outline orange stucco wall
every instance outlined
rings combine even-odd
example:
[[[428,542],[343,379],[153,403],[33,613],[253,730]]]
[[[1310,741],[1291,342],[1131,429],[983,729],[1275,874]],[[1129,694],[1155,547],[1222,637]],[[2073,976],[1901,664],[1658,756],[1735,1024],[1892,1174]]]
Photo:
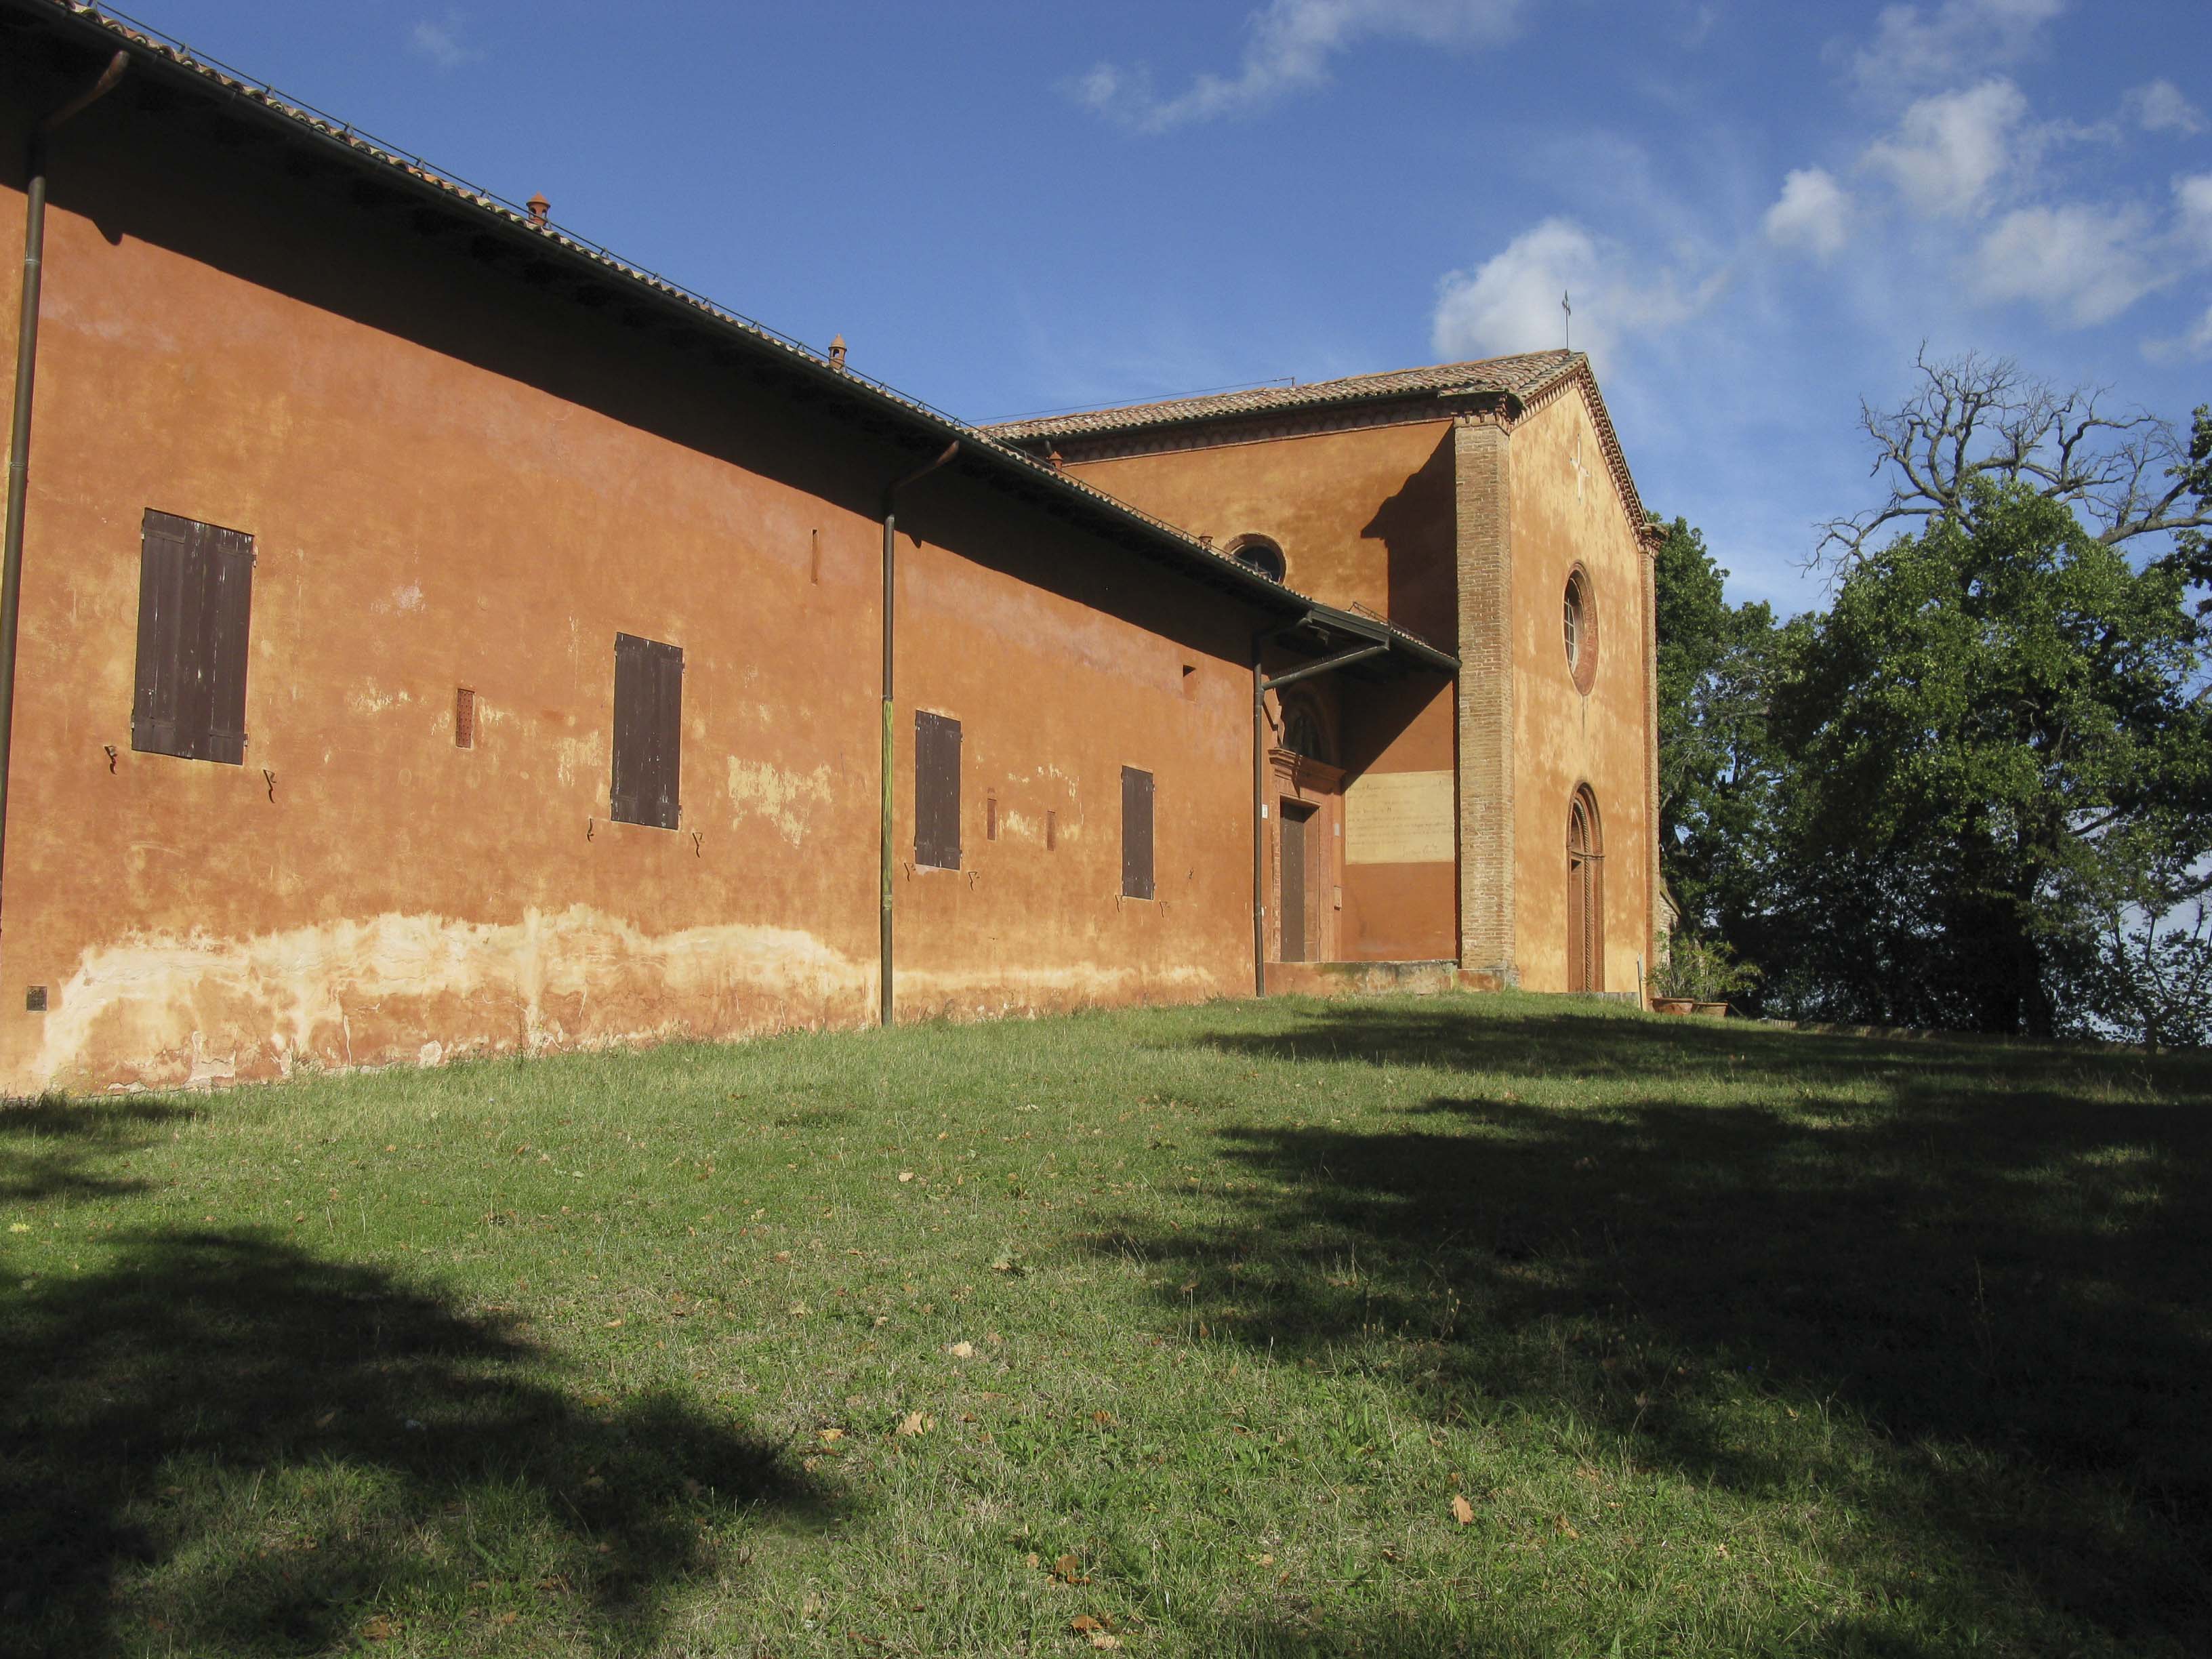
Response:
[[[1453,639],[1454,506],[1450,422],[1445,419],[1093,459],[1078,441],[1066,441],[1070,468],[1086,481],[1225,547],[1243,534],[1266,535],[1284,549],[1289,584],[1332,606],[1363,605],[1423,637],[1449,646]]]
[[[0,954],[0,1088],[88,1087],[374,1062],[872,1018],[875,986],[878,489],[915,458],[645,331],[495,274],[249,152],[202,147],[117,100],[74,128],[50,213]],[[1249,984],[1249,618],[1221,599],[948,471],[904,501],[897,713],[899,988],[903,1012],[971,1012],[1240,992]],[[256,537],[246,765],[234,768],[131,750],[140,514],[150,506]],[[683,827],[669,832],[607,822],[614,634],[621,629],[684,648]],[[964,721],[962,871],[912,869],[912,714],[924,707]],[[1157,775],[1157,901],[1120,898],[1120,771],[1131,763]],[[477,693],[477,748],[453,746],[454,687]],[[0,246],[21,246],[22,196],[0,188]]]
[[[1200,444],[1139,454],[1094,457],[1079,440],[1062,440],[1071,469],[1093,485],[1227,546],[1241,535],[1264,535],[1285,550],[1289,584],[1339,608],[1364,607],[1424,637],[1449,643],[1453,637],[1455,522],[1450,422],[1429,420],[1313,434]],[[1457,934],[1455,870],[1452,864],[1345,862],[1341,815],[1331,807],[1321,822],[1336,873],[1328,895],[1330,954],[1345,961],[1432,960],[1455,957]],[[1305,693],[1330,711],[1340,763],[1352,774],[1452,770],[1455,739],[1449,683],[1423,675],[1380,686],[1358,682],[1310,684]]]
[[[1536,990],[1565,989],[1567,981],[1567,822],[1572,793],[1587,783],[1598,804],[1604,851],[1604,989],[1634,992],[1638,957],[1648,951],[1653,827],[1650,818],[1644,552],[1609,472],[1587,402],[1572,388],[1523,417],[1511,435],[1512,551],[1515,592],[1514,797],[1516,958],[1520,985]],[[1565,654],[1562,611],[1569,573],[1578,560],[1588,571],[1598,633],[1598,667],[1589,696],[1579,694]]]
[[[1443,961],[1456,958],[1458,932],[1455,864],[1356,861],[1345,866],[1342,956],[1349,961]],[[1455,770],[1455,741],[1452,685],[1409,678],[1352,699],[1346,721],[1346,749],[1364,775],[1406,772],[1450,773]]]

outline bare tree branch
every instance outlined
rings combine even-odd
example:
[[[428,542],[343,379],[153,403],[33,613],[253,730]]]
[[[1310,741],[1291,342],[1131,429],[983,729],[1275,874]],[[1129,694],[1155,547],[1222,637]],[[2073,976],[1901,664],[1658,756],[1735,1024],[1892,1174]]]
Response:
[[[1915,359],[1923,383],[1900,409],[1886,414],[1861,405],[1861,423],[1876,451],[1871,476],[1889,475],[1888,497],[1878,507],[1821,524],[1812,565],[1845,568],[1866,556],[1879,533],[1949,517],[1972,528],[1978,482],[2025,484],[2075,509],[2105,544],[2212,526],[2205,465],[2172,423],[2140,410],[2114,416],[2100,408],[2106,388],[2061,390],[2024,374],[2013,361],[1972,355],[1932,362],[1923,348]]]

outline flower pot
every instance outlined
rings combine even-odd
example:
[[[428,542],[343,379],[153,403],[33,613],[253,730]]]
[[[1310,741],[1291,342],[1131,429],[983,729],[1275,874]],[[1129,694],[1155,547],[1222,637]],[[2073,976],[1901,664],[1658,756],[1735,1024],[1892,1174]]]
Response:
[[[1727,1018],[1729,1004],[1725,1001],[1701,1001],[1693,1003],[1694,1012],[1699,1015],[1717,1018]]]
[[[1697,1006],[1692,1000],[1682,998],[1653,997],[1651,1003],[1653,1012],[1663,1014],[1686,1016],[1692,1012]]]

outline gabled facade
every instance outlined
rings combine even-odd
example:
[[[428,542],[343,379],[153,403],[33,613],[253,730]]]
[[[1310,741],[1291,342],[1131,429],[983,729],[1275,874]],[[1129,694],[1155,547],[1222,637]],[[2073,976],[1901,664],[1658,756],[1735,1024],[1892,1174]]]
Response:
[[[990,430],[1109,493],[1188,528],[1332,605],[1382,617],[1458,655],[1459,680],[1411,715],[1404,738],[1349,780],[1302,764],[1292,731],[1313,731],[1325,749],[1340,715],[1329,686],[1302,688],[1272,712],[1278,734],[1267,793],[1290,811],[1308,798],[1320,819],[1340,824],[1347,895],[1339,932],[1307,941],[1339,954],[1450,953],[1476,981],[1544,989],[1641,993],[1656,902],[1656,725],[1651,532],[1586,358],[1555,351],[1006,423]],[[1268,844],[1272,867],[1285,868],[1280,815]],[[1293,823],[1290,866],[1305,854]]]

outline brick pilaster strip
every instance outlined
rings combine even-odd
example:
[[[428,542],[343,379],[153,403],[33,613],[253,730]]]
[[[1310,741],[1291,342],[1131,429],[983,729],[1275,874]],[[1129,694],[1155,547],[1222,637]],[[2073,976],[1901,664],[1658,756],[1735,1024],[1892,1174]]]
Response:
[[[1493,976],[1507,986],[1516,981],[1513,787],[1514,690],[1512,620],[1514,614],[1510,521],[1510,416],[1498,411],[1461,416],[1455,425],[1458,650],[1461,664],[1457,691],[1460,963],[1462,970]]]

